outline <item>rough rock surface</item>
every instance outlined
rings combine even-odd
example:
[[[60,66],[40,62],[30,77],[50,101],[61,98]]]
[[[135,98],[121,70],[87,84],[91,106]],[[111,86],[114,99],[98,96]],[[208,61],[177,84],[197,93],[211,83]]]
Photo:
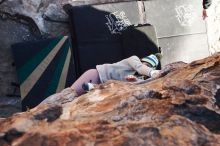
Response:
[[[63,5],[68,4],[78,5],[93,4],[110,2],[123,1],[133,1],[131,0],[88,0],[90,1],[82,0],[15,0],[17,1],[11,0],[1,0],[4,1],[0,6],[0,10],[4,12],[10,13],[11,15],[15,15],[17,14],[31,18],[32,18],[37,25],[39,29],[39,30],[42,34],[46,33],[53,34],[54,30],[55,31],[57,35],[57,29],[58,27],[61,32],[65,31],[69,31],[67,25],[63,24],[56,24],[46,21],[48,20],[43,17],[45,16],[50,18],[54,20],[65,21],[67,21],[68,17],[66,13],[65,13],[63,9]]]
[[[141,145],[158,146],[175,146],[179,145],[184,146],[220,146],[220,57],[220,52],[206,59],[195,61],[189,64],[181,63],[170,64],[164,68],[162,77],[141,85],[134,85],[117,81],[110,81],[101,85],[94,90],[75,99],[71,102],[60,104],[44,104],[24,113],[16,114],[9,118],[0,120],[0,145],[7,146],[11,145],[16,146],[37,146],[41,145],[48,146],[60,146],[64,145],[69,146],[100,145],[110,145],[137,146]]]

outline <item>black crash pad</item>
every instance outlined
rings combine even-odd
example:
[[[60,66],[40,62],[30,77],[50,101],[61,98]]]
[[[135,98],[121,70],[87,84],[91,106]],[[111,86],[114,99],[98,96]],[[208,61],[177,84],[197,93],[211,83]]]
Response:
[[[22,102],[22,109],[24,112],[28,108],[32,108],[37,105],[47,97],[57,92],[59,92],[63,89],[72,85],[72,84],[76,78],[72,52],[70,40],[67,36],[62,36],[60,37],[37,41],[19,43],[12,45],[12,50],[18,78],[20,86]]]
[[[157,43],[156,33],[153,27],[144,26],[134,27],[139,24],[140,16],[137,3],[138,2],[134,1],[132,2],[128,2],[105,4],[98,5],[80,6],[76,6],[69,9],[69,17],[72,23],[72,32],[73,46],[77,67],[78,76],[88,69],[94,68],[98,64],[109,63],[113,63],[121,60],[125,58],[129,55],[143,55],[141,57],[145,56],[148,53],[153,53],[158,52]],[[148,41],[151,38],[155,38],[150,40],[155,44],[146,46],[149,43],[140,43],[141,41]],[[137,47],[137,49],[133,48],[134,49],[125,49],[131,46]],[[147,34],[148,31],[150,36],[153,33],[152,37],[148,37]],[[141,45],[145,45],[145,46],[137,45],[137,40]],[[137,50],[142,50],[139,54]],[[143,38],[137,38],[137,36],[141,37]],[[136,35],[135,39],[131,39],[135,37]]]
[[[98,41],[101,39],[103,41],[107,41],[117,39],[117,36],[121,34],[121,31],[125,30],[128,26],[136,24],[139,24],[139,15],[138,6],[136,1],[131,2],[113,3],[109,4],[93,5],[80,6],[72,7],[71,12],[72,16],[71,18],[74,24],[74,28],[77,35],[77,39],[81,42],[87,42],[87,41],[91,42]]]
[[[129,57],[133,55],[136,55],[140,57],[145,57],[143,56],[149,55],[153,53],[158,53],[158,42],[155,28],[154,27],[154,26],[146,24],[147,25],[142,25],[134,27],[130,27],[123,32],[122,35],[122,48],[124,57]]]

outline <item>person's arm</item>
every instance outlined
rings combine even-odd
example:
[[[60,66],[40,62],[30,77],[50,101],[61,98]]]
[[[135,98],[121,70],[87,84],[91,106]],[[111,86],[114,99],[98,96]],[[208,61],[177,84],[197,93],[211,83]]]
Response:
[[[133,69],[139,73],[139,74],[144,75],[151,77],[151,71],[155,70],[154,69],[147,66],[143,64],[137,56],[133,56],[127,59],[128,63]]]
[[[206,9],[208,9],[212,3],[212,0],[203,0],[203,13],[202,11],[203,18],[204,20],[207,16],[208,17]]]

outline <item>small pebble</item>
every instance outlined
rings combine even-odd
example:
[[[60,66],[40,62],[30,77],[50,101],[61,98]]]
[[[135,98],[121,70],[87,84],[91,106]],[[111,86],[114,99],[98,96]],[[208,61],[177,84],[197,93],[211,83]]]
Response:
[[[120,116],[113,116],[112,119],[112,121],[117,122],[121,121],[123,118]]]
[[[128,102],[126,101],[121,101],[120,106],[119,104],[119,108],[124,108],[128,106]]]
[[[5,133],[0,133],[0,137],[6,136],[5,135]]]
[[[148,97],[151,91],[152,90],[147,90],[142,93],[138,95],[135,95],[135,97],[137,100],[141,100]]]

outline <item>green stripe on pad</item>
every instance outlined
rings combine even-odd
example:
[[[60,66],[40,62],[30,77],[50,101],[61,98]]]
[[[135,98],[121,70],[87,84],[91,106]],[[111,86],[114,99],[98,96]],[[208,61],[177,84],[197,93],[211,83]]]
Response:
[[[57,92],[56,91],[56,90],[59,83],[59,80],[61,76],[62,70],[64,66],[66,58],[66,57],[68,53],[69,45],[67,40],[62,47],[63,50],[64,48],[64,51],[63,51],[58,65],[57,66],[52,78],[50,83],[49,84],[47,89],[45,93],[45,97],[47,97]]]
[[[34,57],[22,66],[22,67],[18,69],[18,78],[21,85],[26,79],[33,71],[41,62],[50,52],[59,42],[63,37],[59,37],[55,39],[54,39],[49,43],[47,47],[43,49],[38,53],[37,53],[35,57]]]

